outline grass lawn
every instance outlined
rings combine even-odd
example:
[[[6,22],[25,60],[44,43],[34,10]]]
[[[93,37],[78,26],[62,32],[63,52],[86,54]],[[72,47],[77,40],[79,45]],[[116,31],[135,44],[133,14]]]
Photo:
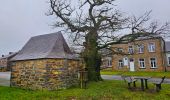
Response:
[[[88,84],[88,89],[81,89],[78,87],[73,87],[69,89],[56,91],[37,91],[25,90],[16,88],[4,87],[0,87],[0,100],[170,100],[170,85],[166,84],[163,84],[162,88],[163,88],[159,93],[155,92],[151,92],[151,90],[142,91],[138,90],[131,90],[127,89],[127,84],[124,83],[124,81],[112,81],[107,80],[100,82],[92,82]],[[149,84],[149,88],[152,89],[154,89],[153,84]],[[137,87],[139,87],[140,86],[138,82]]]
[[[144,76],[157,77],[159,78],[160,77],[166,76],[166,78],[170,78],[170,72],[130,72],[116,71],[106,70],[102,70],[101,73],[103,75],[124,75],[137,76]]]

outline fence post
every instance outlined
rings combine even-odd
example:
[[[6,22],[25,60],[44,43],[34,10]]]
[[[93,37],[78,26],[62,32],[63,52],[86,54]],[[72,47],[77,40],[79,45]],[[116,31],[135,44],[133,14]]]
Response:
[[[88,77],[88,73],[87,70],[83,69],[84,70],[80,70],[78,75],[79,81],[80,79],[80,84],[81,88],[86,88],[87,86]]]

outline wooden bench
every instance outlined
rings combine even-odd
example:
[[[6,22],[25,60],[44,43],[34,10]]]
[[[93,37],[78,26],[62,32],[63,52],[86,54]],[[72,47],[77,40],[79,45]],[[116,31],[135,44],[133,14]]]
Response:
[[[165,77],[166,76],[162,77],[160,81],[152,81],[152,83],[156,86],[156,90],[158,93],[161,89],[162,88],[161,85],[164,81]]]
[[[128,88],[131,89],[131,85],[133,82],[133,87],[136,87],[136,81],[138,81],[130,76],[121,76],[124,81],[128,83]]]

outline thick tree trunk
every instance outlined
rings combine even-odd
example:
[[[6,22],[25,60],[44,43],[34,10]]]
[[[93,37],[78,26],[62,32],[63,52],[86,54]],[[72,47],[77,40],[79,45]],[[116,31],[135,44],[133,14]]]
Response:
[[[96,70],[97,78],[100,82],[102,80],[100,72],[100,67],[102,62],[101,59],[101,55],[99,53],[96,59]]]
[[[88,71],[88,77],[89,81],[97,81],[101,80],[100,72],[101,58],[99,54],[98,55],[97,44],[98,46],[97,41],[97,33],[96,31],[92,31],[88,33],[86,37],[85,47],[84,56],[85,65]]]

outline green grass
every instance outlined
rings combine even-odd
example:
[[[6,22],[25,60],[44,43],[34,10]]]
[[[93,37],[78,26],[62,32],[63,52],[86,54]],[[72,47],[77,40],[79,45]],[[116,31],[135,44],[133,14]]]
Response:
[[[170,100],[170,85],[168,84],[163,84],[163,88],[159,93],[155,92],[150,92],[151,90],[144,91],[136,90],[134,91],[127,89],[127,84],[122,81],[112,81],[106,80],[108,81],[96,82],[92,82],[88,84],[88,88],[86,89],[81,89],[78,87],[73,87],[69,89],[64,90],[52,91],[38,91],[24,90],[16,88],[4,87],[0,87],[0,100]],[[149,84],[149,88],[152,89],[154,89],[154,85],[153,84]],[[138,82],[137,87],[140,87],[139,83]]]
[[[102,70],[101,73],[103,75],[123,75],[136,76],[143,76],[156,77],[160,78],[161,77],[166,76],[166,78],[170,78],[170,72],[130,72],[116,71],[106,70]]]

